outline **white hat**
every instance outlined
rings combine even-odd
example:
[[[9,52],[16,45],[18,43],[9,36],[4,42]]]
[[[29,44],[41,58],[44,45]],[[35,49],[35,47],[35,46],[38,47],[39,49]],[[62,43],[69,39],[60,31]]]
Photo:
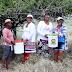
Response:
[[[33,18],[34,17],[30,14],[28,14],[27,17],[29,17]]]
[[[62,17],[58,17],[57,20],[58,21],[59,20],[63,20],[63,18]]]
[[[9,19],[6,19],[4,23],[5,25],[8,21],[9,22],[13,23],[14,22]]]

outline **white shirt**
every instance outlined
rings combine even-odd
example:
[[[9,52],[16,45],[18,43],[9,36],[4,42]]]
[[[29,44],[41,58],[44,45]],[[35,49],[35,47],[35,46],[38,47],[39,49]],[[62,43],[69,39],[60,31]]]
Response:
[[[35,26],[31,21],[30,25],[29,23],[27,28],[26,25],[28,24],[25,24],[23,28],[23,32],[22,36],[23,40],[27,39],[31,41],[31,42],[35,42]]]
[[[40,21],[37,28],[38,35],[37,40],[44,39],[42,40],[47,40],[47,37],[46,39],[45,34],[51,34],[53,29],[53,26],[51,22],[50,21],[48,26],[44,21]]]

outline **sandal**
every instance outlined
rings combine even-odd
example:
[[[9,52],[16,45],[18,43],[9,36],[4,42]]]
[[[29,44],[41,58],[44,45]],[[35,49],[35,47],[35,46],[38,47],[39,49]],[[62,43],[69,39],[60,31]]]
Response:
[[[12,69],[13,71],[13,68],[9,67],[6,69]]]
[[[7,68],[2,68],[2,70],[7,70]]]

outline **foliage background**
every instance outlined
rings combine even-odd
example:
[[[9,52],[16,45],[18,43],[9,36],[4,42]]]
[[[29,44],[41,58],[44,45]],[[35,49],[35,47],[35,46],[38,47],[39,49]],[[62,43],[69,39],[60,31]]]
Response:
[[[53,9],[60,8],[64,7],[63,10],[64,8],[63,13],[70,14],[71,14],[72,8],[71,4],[72,6],[72,0],[0,0],[0,14],[4,15],[8,13],[14,12],[18,12],[29,13],[33,12],[33,10],[37,10],[35,11],[43,9],[42,10],[46,9],[44,10],[49,9]],[[35,13],[35,12],[34,11],[34,13]]]

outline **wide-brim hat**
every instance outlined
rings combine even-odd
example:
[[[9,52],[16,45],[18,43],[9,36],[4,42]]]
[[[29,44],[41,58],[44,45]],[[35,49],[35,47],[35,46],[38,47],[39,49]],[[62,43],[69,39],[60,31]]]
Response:
[[[9,22],[13,23],[14,22],[9,19],[6,19],[4,23],[5,24]]]
[[[28,13],[27,17],[31,17],[33,20],[33,15],[29,14]]]
[[[65,20],[61,17],[59,17],[58,16],[57,21],[61,20]]]

